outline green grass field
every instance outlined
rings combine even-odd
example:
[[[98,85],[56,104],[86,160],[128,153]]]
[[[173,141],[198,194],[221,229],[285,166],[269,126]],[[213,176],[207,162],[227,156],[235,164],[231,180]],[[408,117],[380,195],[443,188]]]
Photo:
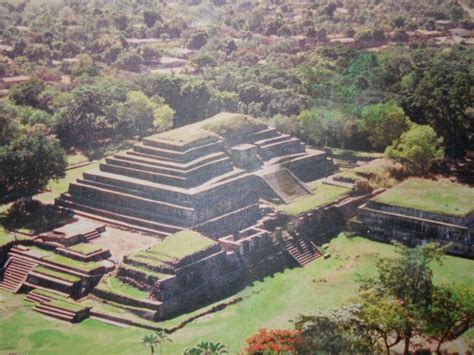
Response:
[[[79,277],[62,272],[60,272],[47,268],[43,266],[38,266],[33,270],[39,273],[43,274],[71,282],[79,282],[81,279]]]
[[[197,232],[188,230],[190,231],[182,231],[168,237],[161,242],[147,249],[147,252],[164,256],[173,259],[180,259],[211,247],[217,244],[215,241],[203,236]]]
[[[308,314],[319,308],[330,308],[340,306],[354,296],[358,286],[356,279],[359,274],[373,275],[375,271],[375,263],[378,255],[385,256],[393,255],[394,250],[393,246],[370,241],[363,238],[349,238],[342,235],[332,241],[327,251],[333,256],[328,259],[320,259],[304,268],[291,269],[256,282],[234,296],[243,297],[243,301],[218,312],[196,320],[170,336],[174,343],[165,343],[164,354],[182,354],[184,349],[197,343],[201,340],[211,340],[223,342],[228,345],[231,354],[235,354],[243,348],[245,339],[257,332],[259,328],[292,328],[291,321],[299,314]],[[0,323],[2,327],[0,334],[0,353],[71,354],[149,354],[149,350],[140,343],[143,336],[152,332],[147,330],[134,328],[119,328],[88,319],[77,325],[71,325],[47,318],[31,310],[32,305],[24,301],[24,295],[13,295],[0,290]],[[445,257],[443,266],[433,266],[435,281],[444,283],[461,282],[474,285],[474,275],[472,271],[474,261],[455,257]],[[176,319],[156,324],[165,327],[173,326],[188,317],[184,315]],[[474,332],[470,331],[463,336],[472,339]]]
[[[61,193],[67,192],[69,188],[69,184],[79,178],[82,178],[82,174],[87,171],[98,167],[100,162],[96,161],[88,165],[78,168],[66,171],[66,177],[57,181],[51,181],[48,186],[49,191],[36,195],[34,198],[44,203],[53,203],[55,198],[59,197]]]
[[[278,210],[286,215],[295,216],[301,213],[309,211],[349,194],[350,189],[338,186],[331,185],[318,182],[317,184],[310,185],[314,193],[313,195],[307,195],[300,197],[290,204],[278,206]]]
[[[465,216],[474,211],[474,190],[466,185],[456,184],[446,181],[435,181],[417,178],[411,178],[397,185],[391,189],[376,197],[374,201],[385,204],[390,205],[421,210],[423,211],[461,217]]]

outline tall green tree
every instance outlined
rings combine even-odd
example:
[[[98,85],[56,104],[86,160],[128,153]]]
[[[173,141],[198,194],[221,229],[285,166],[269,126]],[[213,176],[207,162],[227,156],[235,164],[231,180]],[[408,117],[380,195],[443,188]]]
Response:
[[[383,150],[388,146],[392,144],[395,140],[399,139],[402,134],[409,129],[411,123],[409,119],[405,114],[403,110],[397,103],[390,101],[390,102],[366,106],[362,109],[361,118],[358,122],[359,130],[366,133],[373,148],[379,150]]]
[[[52,179],[58,179],[64,177],[67,164],[64,150],[60,146],[58,142],[53,138],[46,136],[40,132],[32,132],[29,134],[25,134],[10,142],[10,144],[0,147],[0,195],[4,201],[10,201],[22,198],[29,198],[47,186],[48,182]]]
[[[414,52],[412,56],[414,67],[412,71],[401,80],[401,104],[408,116],[415,122],[419,124],[430,124],[435,130],[437,134],[443,137],[446,145],[446,152],[448,156],[461,157],[469,146],[473,131],[472,123],[466,112],[474,100],[474,92],[472,88],[474,84],[474,76],[472,70],[472,52],[466,52],[459,50],[443,51],[426,50]]]
[[[401,135],[401,137],[385,150],[385,156],[392,159],[399,161],[404,165],[408,173],[413,174],[424,174],[428,172],[434,159],[441,158],[444,156],[443,139],[438,137],[434,129],[427,125],[420,125],[414,124],[410,129]]]
[[[26,105],[34,107],[38,107],[40,104],[40,96],[41,92],[46,88],[45,83],[41,80],[37,78],[33,78],[25,82],[17,85],[12,88],[9,92],[9,99],[13,102],[18,105]]]

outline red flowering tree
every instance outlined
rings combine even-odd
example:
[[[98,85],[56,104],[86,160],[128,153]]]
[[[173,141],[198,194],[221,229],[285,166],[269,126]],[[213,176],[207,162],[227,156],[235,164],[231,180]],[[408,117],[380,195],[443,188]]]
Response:
[[[247,346],[244,350],[244,354],[254,355],[273,354],[296,354],[296,348],[303,343],[301,336],[300,331],[296,330],[287,330],[283,329],[269,330],[262,328],[259,332],[246,340]]]

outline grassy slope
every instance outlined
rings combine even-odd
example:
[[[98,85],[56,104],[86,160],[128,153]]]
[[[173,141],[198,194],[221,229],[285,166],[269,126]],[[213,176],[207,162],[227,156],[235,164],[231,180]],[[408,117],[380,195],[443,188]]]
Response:
[[[217,244],[216,242],[203,236],[199,233],[192,231],[182,231],[168,237],[163,241],[155,245],[148,249],[149,252],[179,259],[193,254],[206,249]]]
[[[228,345],[232,353],[239,351],[242,347],[246,338],[255,333],[260,327],[274,328],[284,327],[291,328],[290,320],[300,313],[308,314],[319,307],[326,308],[339,306],[348,300],[357,289],[356,277],[358,273],[374,274],[377,254],[385,256],[393,254],[393,246],[374,242],[361,238],[349,239],[341,235],[331,243],[329,251],[333,256],[326,260],[319,260],[302,269],[287,270],[258,282],[237,294],[243,297],[243,301],[222,311],[200,319],[171,335],[172,343],[165,344],[164,354],[181,354],[183,349],[205,339],[220,341]],[[2,328],[0,335],[0,353],[11,351],[40,354],[60,353],[77,354],[147,354],[149,350],[140,343],[142,337],[152,331],[133,328],[126,329],[110,326],[91,320],[72,326],[57,321],[49,320],[30,310],[31,306],[23,301],[23,295],[10,295],[0,290],[0,321]],[[434,266],[435,278],[437,282],[465,282],[474,285],[474,276],[471,271],[474,261],[446,256],[444,266]],[[176,320],[162,322],[163,326],[176,325]],[[186,315],[177,319],[184,320]],[[473,336],[472,330],[468,335]]]
[[[314,193],[313,195],[307,195],[300,197],[292,203],[287,205],[281,205],[278,207],[279,211],[290,216],[294,216],[304,212],[312,210],[319,206],[320,206],[335,200],[340,197],[349,193],[350,189],[338,186],[330,185],[321,183],[317,183],[316,185],[312,186]]]
[[[449,215],[458,216],[464,216],[474,211],[474,189],[464,185],[451,183],[446,181],[434,181],[416,178],[412,178],[405,181],[386,192],[376,197],[374,200],[381,203],[397,206],[422,210],[424,211]]]

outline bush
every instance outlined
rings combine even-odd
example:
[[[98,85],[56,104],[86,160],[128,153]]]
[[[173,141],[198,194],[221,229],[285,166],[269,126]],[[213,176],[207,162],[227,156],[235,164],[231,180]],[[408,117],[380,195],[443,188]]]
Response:
[[[300,331],[296,330],[283,330],[277,329],[268,331],[263,328],[255,335],[246,340],[247,346],[244,350],[245,354],[257,355],[264,354],[279,354],[283,353],[288,354],[296,354],[296,349],[302,342]]]

